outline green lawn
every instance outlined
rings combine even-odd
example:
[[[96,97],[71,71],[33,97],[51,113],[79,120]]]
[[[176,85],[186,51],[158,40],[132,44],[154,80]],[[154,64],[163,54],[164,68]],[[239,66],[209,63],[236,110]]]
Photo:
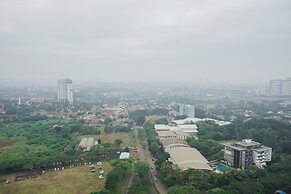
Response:
[[[135,140],[131,132],[117,132],[119,133],[102,134],[100,136],[100,140],[101,138],[102,142],[107,142],[114,143],[114,140],[116,139],[120,139],[124,142],[121,145],[121,146],[126,147],[135,146],[137,145]]]
[[[49,172],[35,179],[25,180],[17,182],[13,182],[9,184],[0,184],[0,194],[90,194],[90,192],[99,191],[103,189],[106,179],[106,175],[112,168],[108,162],[103,162],[102,166],[105,172],[105,176],[104,179],[98,179],[98,169],[96,169],[96,173],[90,173],[88,165],[78,167],[70,169],[66,169],[62,171],[54,172]]]
[[[123,147],[125,147],[136,146],[137,144],[133,136],[132,132],[119,132],[115,133],[109,133],[111,134],[102,133],[99,135],[88,135],[80,136],[80,139],[84,137],[92,137],[96,139],[98,139],[100,138],[102,143],[114,143],[114,140],[119,139],[120,139],[124,142],[120,145]]]

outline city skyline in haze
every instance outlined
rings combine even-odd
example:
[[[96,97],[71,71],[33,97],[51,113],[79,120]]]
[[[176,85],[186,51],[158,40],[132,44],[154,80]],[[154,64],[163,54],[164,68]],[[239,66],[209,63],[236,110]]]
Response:
[[[182,0],[138,1],[126,0],[122,1],[108,0],[79,2],[75,0],[71,1],[42,1],[29,0],[25,1],[0,1],[0,81],[11,80],[18,82],[29,82],[38,81],[54,83],[59,79],[70,77],[75,83],[82,82],[100,83],[129,82],[156,82],[189,83],[262,84],[269,85],[269,80],[290,78],[291,66],[291,25],[288,18],[291,18],[291,2],[287,0],[251,0],[224,0],[220,1],[208,0],[202,2],[198,1]]]

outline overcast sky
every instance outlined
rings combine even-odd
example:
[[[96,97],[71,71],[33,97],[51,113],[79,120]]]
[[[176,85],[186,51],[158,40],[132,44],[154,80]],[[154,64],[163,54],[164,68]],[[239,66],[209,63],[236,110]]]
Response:
[[[268,83],[268,79],[291,77],[291,0],[160,0],[66,0],[0,0],[0,80],[47,80],[54,81],[60,78],[69,77],[78,81],[103,82],[133,81],[144,82],[181,82],[258,83]]]

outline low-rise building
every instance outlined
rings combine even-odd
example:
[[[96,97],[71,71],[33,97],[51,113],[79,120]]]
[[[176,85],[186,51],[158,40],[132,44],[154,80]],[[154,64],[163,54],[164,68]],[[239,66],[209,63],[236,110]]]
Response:
[[[185,139],[188,137],[192,137],[194,136],[196,137],[198,132],[197,130],[197,126],[195,125],[172,125],[156,124],[155,127],[155,129],[158,134],[163,131],[166,132],[170,132],[167,134],[171,134],[179,137],[176,138]],[[171,133],[172,132],[174,133]]]
[[[173,130],[171,131],[157,131],[158,137],[160,140],[167,139],[177,138],[178,139],[186,139],[191,136],[187,133],[183,131],[177,130]]]
[[[171,121],[171,123],[177,125],[181,126],[186,125],[184,126],[190,125],[194,125],[198,122],[202,122],[211,123],[221,126],[223,126],[231,124],[231,122],[227,121],[218,120],[209,118],[185,118],[187,119],[175,120]]]
[[[208,163],[209,163],[197,149],[190,147],[188,143],[184,140],[190,137],[196,137],[197,132],[197,126],[192,124],[187,125],[155,125],[156,133],[162,144],[164,149],[169,155],[168,161],[172,162],[174,166],[176,166],[182,170],[186,170],[191,168],[201,170],[205,170],[212,171],[212,169]]]
[[[261,145],[259,142],[252,141],[251,139],[245,139],[243,140],[230,145],[226,144],[225,143],[224,154],[224,158],[226,162],[230,165],[234,167],[243,169],[251,165],[255,165],[259,167],[262,167],[266,165],[266,163],[271,161],[272,153],[272,148]]]
[[[161,140],[166,139],[172,138],[176,138],[176,134],[172,131],[157,131],[158,138]]]
[[[121,152],[119,158],[119,159],[123,160],[124,159],[128,159],[130,155],[130,153],[128,152]]]
[[[161,140],[161,142],[165,151],[167,152],[168,149],[179,147],[190,147],[188,143],[183,139],[170,138],[168,139]]]
[[[170,157],[168,160],[182,170],[193,169],[202,170],[206,170],[210,171],[214,170],[209,166],[209,163],[197,149],[190,147],[174,147],[176,148],[167,149],[167,151],[170,156]]]

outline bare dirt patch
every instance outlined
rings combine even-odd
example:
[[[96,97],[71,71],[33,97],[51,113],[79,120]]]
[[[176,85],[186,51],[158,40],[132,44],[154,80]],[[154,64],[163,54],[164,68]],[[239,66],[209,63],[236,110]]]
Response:
[[[0,140],[0,149],[5,147],[12,146],[15,142],[14,141],[4,140]]]

